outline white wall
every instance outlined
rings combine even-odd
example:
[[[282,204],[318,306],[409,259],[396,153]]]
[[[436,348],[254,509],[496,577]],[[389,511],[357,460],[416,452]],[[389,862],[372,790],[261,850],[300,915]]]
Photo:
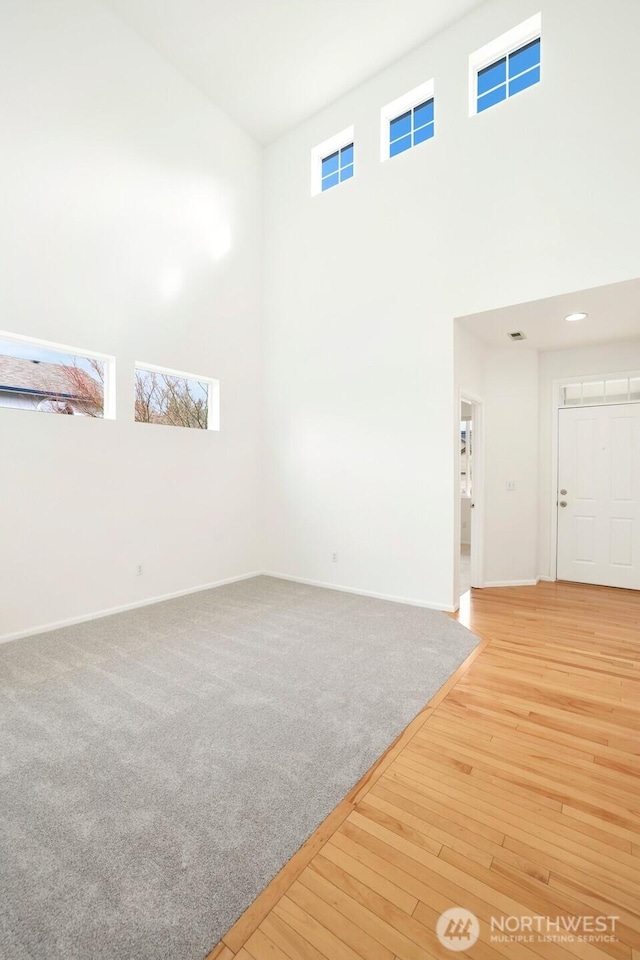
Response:
[[[538,570],[537,551],[538,529],[538,354],[534,351],[507,348],[487,351],[485,371],[484,439],[485,487],[484,536],[484,586],[535,582]],[[508,482],[515,484],[515,489],[507,490]]]
[[[0,222],[0,329],[116,355],[118,363],[118,420],[107,422],[0,408],[0,636],[261,569],[259,499],[261,367],[261,150],[114,16],[94,0],[4,0],[0,41],[0,84],[2,88],[0,160],[3,206]],[[220,434],[132,423],[133,361],[142,360],[221,379],[222,427]],[[233,241],[228,257],[216,262],[209,255],[228,227]],[[161,292],[176,270],[184,272],[184,289],[172,299]],[[142,578],[135,575],[137,563],[145,565]]]
[[[581,347],[583,348],[540,353],[539,406],[540,436],[539,489],[539,574],[545,578],[555,574],[553,563],[556,545],[552,534],[552,504],[555,510],[556,482],[553,475],[554,449],[557,439],[554,428],[557,415],[555,381],[599,375],[623,374],[640,371],[640,339],[631,341]]]
[[[536,581],[538,571],[537,552],[538,538],[538,353],[519,344],[511,344],[501,350],[484,342],[460,324],[455,323],[455,367],[458,392],[482,400],[483,513],[482,574],[485,586]],[[509,482],[515,483],[515,490],[506,489]]]
[[[640,5],[614,0],[604,9],[594,0],[497,0],[487,4],[274,144],[266,154],[266,357],[270,570],[291,575],[435,604],[452,604],[456,503],[454,465],[456,403],[454,398],[453,317],[636,276],[640,250],[637,157],[640,151],[640,129],[635,122],[640,63],[634,51],[640,23]],[[469,53],[541,9],[543,21],[543,83],[479,116],[468,118],[467,61]],[[381,106],[432,76],[436,81],[436,139],[380,165],[378,120]],[[319,197],[309,198],[310,148],[352,123],[356,126],[356,177]],[[535,559],[520,561],[512,576],[535,576]],[[598,83],[593,82],[594,49],[597,53]]]

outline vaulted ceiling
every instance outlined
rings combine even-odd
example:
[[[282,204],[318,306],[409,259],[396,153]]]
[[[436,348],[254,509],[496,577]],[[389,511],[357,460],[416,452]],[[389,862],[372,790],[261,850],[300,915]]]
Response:
[[[254,138],[266,144],[327,105],[477,6],[479,0],[179,0],[102,0]]]

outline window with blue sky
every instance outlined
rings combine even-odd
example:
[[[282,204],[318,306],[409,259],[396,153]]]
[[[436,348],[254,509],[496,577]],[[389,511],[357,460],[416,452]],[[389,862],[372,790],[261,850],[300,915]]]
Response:
[[[322,158],[321,165],[321,188],[323,192],[335,186],[339,183],[352,177],[354,173],[354,144],[350,143],[326,156]]]
[[[414,146],[427,140],[434,136],[434,101],[432,97],[427,101],[419,104],[389,121],[389,156],[392,157],[409,149]]]
[[[541,41],[538,37],[481,69],[477,72],[477,113],[481,112],[535,84],[540,82]]]

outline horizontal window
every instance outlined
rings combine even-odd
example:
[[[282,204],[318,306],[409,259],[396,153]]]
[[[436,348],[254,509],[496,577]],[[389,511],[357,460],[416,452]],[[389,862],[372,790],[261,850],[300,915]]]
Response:
[[[207,430],[219,430],[219,382],[210,378],[190,375],[155,366],[137,363],[135,369],[135,421],[140,422]]]
[[[29,338],[0,334],[0,406],[43,412],[96,418],[113,417],[115,413],[114,392],[112,388],[114,362],[112,358]]]
[[[640,377],[636,375],[599,380],[595,379],[576,382],[562,386],[560,390],[560,406],[599,405],[609,403],[623,403],[640,401]]]

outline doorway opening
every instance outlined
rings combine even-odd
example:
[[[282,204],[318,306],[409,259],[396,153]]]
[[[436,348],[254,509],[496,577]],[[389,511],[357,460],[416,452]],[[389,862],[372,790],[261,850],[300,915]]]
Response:
[[[460,409],[460,525],[459,589],[460,598],[471,589],[471,519],[473,488],[473,409],[472,404],[465,400],[461,400]]]
[[[481,586],[480,577],[480,556],[479,495],[481,456],[480,445],[482,405],[479,400],[461,396],[459,413],[460,425],[459,489],[460,505],[460,533],[458,549],[459,597],[464,597],[472,588]]]

